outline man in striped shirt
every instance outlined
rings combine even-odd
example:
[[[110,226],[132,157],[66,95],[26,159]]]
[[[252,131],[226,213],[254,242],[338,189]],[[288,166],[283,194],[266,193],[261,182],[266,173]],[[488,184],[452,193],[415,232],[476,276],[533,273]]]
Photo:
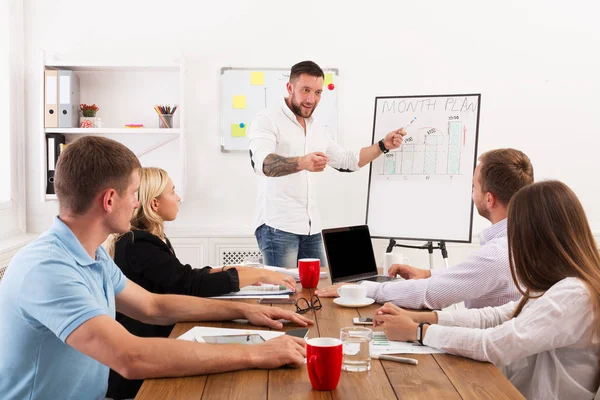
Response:
[[[473,177],[473,201],[480,215],[489,220],[493,224],[480,234],[480,248],[472,253],[463,261],[448,269],[422,270],[406,265],[396,264],[389,269],[390,276],[400,275],[406,280],[399,280],[382,283],[363,281],[361,284],[367,287],[367,296],[381,303],[389,301],[401,307],[416,309],[439,309],[464,301],[466,308],[480,308],[488,306],[498,306],[518,299],[521,295],[514,285],[509,268],[506,223],[509,201],[518,190],[534,181],[533,168],[528,157],[520,151],[513,149],[496,149],[481,155]],[[337,297],[337,290],[343,283],[315,291],[317,295],[324,297]]]

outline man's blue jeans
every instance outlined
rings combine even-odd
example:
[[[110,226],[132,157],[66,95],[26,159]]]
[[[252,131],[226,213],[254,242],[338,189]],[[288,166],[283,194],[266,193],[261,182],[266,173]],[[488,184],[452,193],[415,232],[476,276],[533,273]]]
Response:
[[[263,265],[282,267],[297,267],[297,260],[304,258],[320,258],[322,267],[327,265],[326,257],[324,251],[321,233],[310,235],[299,235],[279,230],[263,224],[256,229],[255,233],[261,253],[263,254]]]

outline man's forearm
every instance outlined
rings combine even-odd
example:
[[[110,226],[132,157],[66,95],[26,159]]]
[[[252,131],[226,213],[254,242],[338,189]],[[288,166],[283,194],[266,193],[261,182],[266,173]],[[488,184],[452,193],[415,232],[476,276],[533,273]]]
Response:
[[[377,143],[372,145],[361,149],[359,155],[359,160],[358,164],[361,168],[369,163],[382,154],[382,153]]]
[[[298,164],[300,157],[292,157],[288,158],[277,155],[278,154],[271,153],[264,159],[263,166],[263,171],[266,176],[273,177],[279,177],[284,176],[295,173],[299,171]]]
[[[219,300],[206,299],[192,296],[172,295],[155,295],[153,301],[152,314],[147,322],[158,325],[169,325],[183,321],[216,321],[229,320],[244,317],[242,310],[243,304],[239,303]]]
[[[224,351],[224,345],[199,343],[161,338],[135,338],[128,345],[125,356],[120,360],[119,365],[110,366],[122,375],[129,379],[138,379],[200,375],[255,367],[251,354],[247,345],[226,345],[227,351]]]

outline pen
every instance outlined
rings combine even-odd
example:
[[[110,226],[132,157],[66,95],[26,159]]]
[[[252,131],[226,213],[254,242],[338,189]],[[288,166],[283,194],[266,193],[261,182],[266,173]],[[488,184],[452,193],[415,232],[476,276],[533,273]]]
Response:
[[[402,128],[402,129],[406,130],[417,118],[415,115],[412,120],[406,125]]]
[[[372,355],[371,357],[375,359],[378,359],[391,361],[409,364],[416,365],[418,365],[418,360],[411,358],[387,355]]]

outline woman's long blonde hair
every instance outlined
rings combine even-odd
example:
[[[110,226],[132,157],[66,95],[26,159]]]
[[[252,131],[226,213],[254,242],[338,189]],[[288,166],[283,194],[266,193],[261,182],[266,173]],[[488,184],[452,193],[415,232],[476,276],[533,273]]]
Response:
[[[600,325],[600,255],[582,205],[573,191],[564,183],[557,181],[542,181],[522,188],[510,201],[508,212],[508,226],[507,233],[510,268],[513,280],[523,297],[515,309],[514,316],[518,316],[529,299],[539,297],[556,283],[568,277],[575,277],[584,282],[589,292],[596,322],[596,334]]]
[[[131,220],[132,229],[144,230],[153,234],[164,240],[164,221],[152,208],[152,201],[160,196],[167,186],[169,179],[167,172],[163,169],[151,167],[145,167],[140,169],[140,185],[137,194],[139,205],[134,211]],[[115,244],[123,234],[112,234],[107,239],[103,245],[111,257],[114,258]]]

